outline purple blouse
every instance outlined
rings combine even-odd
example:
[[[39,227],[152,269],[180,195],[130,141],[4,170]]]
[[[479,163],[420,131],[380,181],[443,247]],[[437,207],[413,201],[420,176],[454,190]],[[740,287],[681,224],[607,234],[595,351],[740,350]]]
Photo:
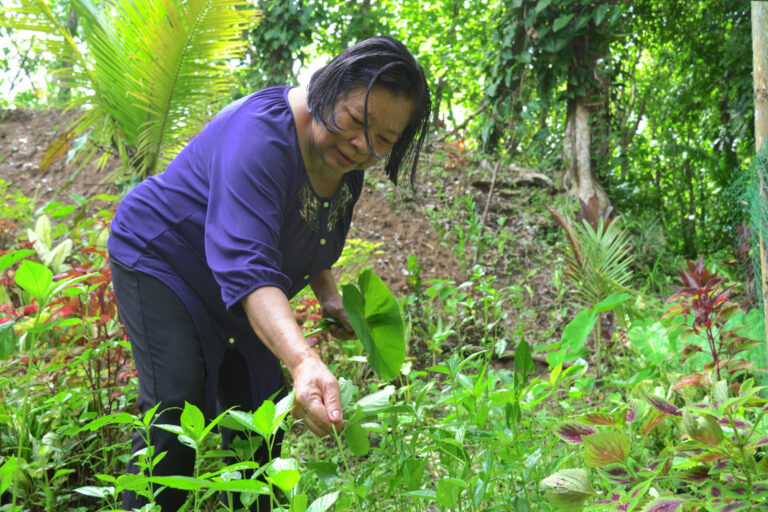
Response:
[[[333,197],[319,197],[310,184],[301,156],[294,118],[287,99],[288,87],[272,87],[243,98],[227,106],[180,152],[163,173],[144,180],[120,203],[112,224],[108,247],[111,257],[126,266],[153,276],[167,284],[181,299],[190,311],[200,333],[210,376],[228,346],[239,349],[251,363],[270,356],[251,329],[239,301],[255,289],[264,286],[279,286],[290,299],[321,272],[330,268],[340,256],[363,181],[363,170],[346,173],[339,189]]]

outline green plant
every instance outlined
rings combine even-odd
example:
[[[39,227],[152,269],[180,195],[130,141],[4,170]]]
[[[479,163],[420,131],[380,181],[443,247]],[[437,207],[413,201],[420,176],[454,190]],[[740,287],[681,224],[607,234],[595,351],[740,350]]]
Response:
[[[48,308],[56,296],[75,286],[86,279],[87,275],[55,280],[52,271],[42,264],[23,259],[15,273],[15,282],[27,295],[36,301],[38,307],[33,317],[30,317],[31,324],[19,338],[20,348],[26,353],[23,357],[26,363],[23,369],[23,395],[18,402],[19,412],[15,419],[17,441],[15,453],[15,459],[21,468],[33,455],[33,444],[29,441],[35,439],[30,430],[32,386],[41,371],[38,341],[43,333],[53,328],[57,322],[55,318],[51,320]],[[15,252],[4,256],[2,271],[21,255],[23,257],[24,253]],[[12,491],[12,504],[16,505],[20,486],[14,485]]]
[[[613,409],[577,415],[563,422],[556,430],[558,436],[570,444],[583,446],[583,460],[586,467],[561,470],[542,481],[553,504],[568,510],[581,510],[587,500],[597,495],[598,501],[587,509],[641,510],[651,512],[674,510],[725,510],[758,509],[768,504],[768,458],[764,449],[768,439],[764,437],[768,400],[761,398],[766,388],[755,387],[753,381],[747,379],[732,396],[725,381],[715,382],[702,399],[678,406],[668,399],[649,394],[644,395],[644,400],[634,400]]]
[[[109,424],[124,424],[132,426],[147,436],[153,426],[178,434],[179,441],[195,449],[195,467],[193,476],[169,475],[165,476],[153,475],[153,467],[164,454],[153,452],[151,446],[138,456],[141,474],[127,474],[116,477],[108,475],[96,475],[99,480],[110,485],[79,487],[76,492],[111,502],[112,509],[117,511],[119,493],[125,490],[131,490],[145,497],[152,503],[157,492],[166,487],[191,491],[186,504],[194,510],[201,510],[204,503],[217,493],[240,493],[243,505],[251,505],[258,495],[269,495],[273,508],[281,502],[277,490],[288,494],[298,484],[300,476],[295,464],[289,460],[277,458],[262,466],[251,460],[254,450],[262,443],[272,446],[278,429],[283,428],[283,423],[292,406],[293,394],[276,403],[268,399],[254,413],[234,410],[225,411],[206,424],[202,411],[187,402],[182,412],[180,425],[155,424],[157,405],[140,418],[126,413],[115,414],[101,417],[83,426],[81,430],[98,430]],[[215,434],[219,425],[241,432],[246,437],[239,445],[224,452],[217,449],[215,443],[221,438]],[[205,461],[227,455],[240,459],[232,464],[217,464],[210,468],[205,468]],[[234,510],[231,499],[225,510]]]
[[[563,273],[574,287],[574,298],[577,303],[592,308],[612,295],[621,294],[635,294],[628,286],[632,276],[630,269],[633,261],[627,233],[621,225],[621,219],[610,217],[610,208],[600,216],[596,198],[592,197],[587,203],[581,200],[576,225],[553,209],[546,207],[564,230],[571,250],[566,255],[567,270]],[[604,330],[610,332],[610,319],[602,317],[598,314],[593,346],[596,356],[596,367],[597,375],[601,375],[602,359],[602,339]]]
[[[721,380],[721,370],[727,371],[731,380],[735,373],[755,368],[754,364],[743,358],[735,359],[736,355],[760,344],[760,340],[753,339],[742,336],[737,332],[747,326],[726,326],[731,318],[739,311],[739,306],[729,299],[730,288],[723,288],[724,277],[720,277],[717,273],[711,273],[705,268],[702,256],[696,263],[686,260],[686,268],[679,272],[682,284],[678,291],[667,300],[674,305],[666,312],[668,316],[677,316],[685,321],[680,325],[685,335],[695,335],[703,337],[712,359],[704,368],[713,368],[717,381]],[[694,352],[702,349],[697,345],[688,345],[687,349]],[[692,316],[692,323],[686,321]]]
[[[81,98],[74,99],[72,106],[87,107],[82,116],[53,143],[55,147],[76,148],[81,164],[98,155],[102,165],[109,154],[103,150],[114,147],[126,169],[131,168],[141,176],[153,174],[172,158],[186,140],[197,131],[210,114],[211,101],[221,100],[233,86],[233,78],[226,63],[240,55],[245,44],[241,34],[255,22],[254,10],[240,0],[211,1],[199,0],[181,3],[110,1],[98,6],[88,1],[76,1],[72,3],[79,16],[85,50],[54,14],[46,0],[15,0],[0,12],[0,26],[47,34],[33,39],[35,53],[58,55],[69,64],[56,72],[67,87],[79,87],[90,92]]]

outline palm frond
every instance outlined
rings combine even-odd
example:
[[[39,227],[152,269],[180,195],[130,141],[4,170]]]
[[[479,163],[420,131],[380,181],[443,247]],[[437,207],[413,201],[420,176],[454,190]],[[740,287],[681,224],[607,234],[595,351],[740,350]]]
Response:
[[[61,81],[62,86],[71,87],[90,87],[93,78],[87,65],[87,60],[66,27],[60,23],[47,1],[43,0],[8,0],[0,10],[0,26],[9,28],[15,31],[28,31],[35,34],[30,38],[31,49],[35,54],[52,56],[60,61],[61,67],[52,71]],[[65,67],[64,63],[70,64]]]
[[[227,63],[240,55],[244,48],[243,32],[256,20],[254,9],[247,9],[249,4],[241,0],[190,0],[185,2],[169,0],[115,0],[106,8],[100,11],[82,0],[77,0],[87,20],[88,34],[86,38],[94,58],[94,72],[105,96],[105,107],[135,152],[132,157],[132,166],[143,175],[150,174],[168,162],[183,144],[211,114],[211,104],[225,96],[234,84]]]
[[[247,42],[244,35],[257,20],[257,12],[247,0],[103,0],[98,7],[92,0],[72,0],[78,13],[87,53],[81,52],[71,34],[58,22],[46,0],[10,0],[11,4],[0,11],[0,24],[16,30],[29,30],[38,33],[34,50],[40,54],[51,54],[62,60],[64,56],[76,65],[56,71],[65,85],[88,92],[72,104],[84,108],[84,115],[70,128],[70,139],[88,134],[90,143],[79,152],[79,165],[86,163],[92,156],[105,150],[117,151],[124,163],[145,176],[164,166],[211,115],[216,102],[226,99],[235,82],[228,64],[243,52]]]
[[[576,288],[576,297],[579,302],[591,306],[603,300],[613,293],[632,293],[628,286],[632,276],[631,269],[632,257],[627,233],[621,225],[620,218],[606,224],[601,218],[595,230],[588,222],[579,223],[573,231],[574,239],[580,248],[581,256],[581,265],[576,265],[574,259],[570,259],[569,276]]]

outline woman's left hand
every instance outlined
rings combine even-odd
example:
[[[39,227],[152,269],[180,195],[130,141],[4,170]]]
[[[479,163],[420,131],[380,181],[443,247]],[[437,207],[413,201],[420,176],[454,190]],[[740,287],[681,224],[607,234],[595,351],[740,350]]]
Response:
[[[341,325],[330,324],[329,331],[336,339],[347,340],[352,339],[356,337],[340,298],[338,295],[337,298],[327,300],[321,303],[323,316],[329,316],[339,321]]]

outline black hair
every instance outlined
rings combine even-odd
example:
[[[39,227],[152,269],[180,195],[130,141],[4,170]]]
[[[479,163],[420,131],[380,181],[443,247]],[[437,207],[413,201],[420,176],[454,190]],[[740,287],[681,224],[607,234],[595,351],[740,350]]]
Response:
[[[312,75],[308,88],[308,107],[314,119],[321,123],[332,133],[338,133],[339,128],[335,121],[335,103],[361,85],[366,87],[364,122],[366,143],[370,152],[376,157],[368,132],[368,101],[372,87],[378,86],[398,95],[402,94],[414,103],[414,109],[408,124],[392,148],[385,164],[385,171],[389,179],[396,184],[402,165],[408,167],[407,172],[413,185],[419,156],[428,131],[431,108],[430,93],[423,70],[413,55],[399,40],[386,36],[377,36],[362,41],[344,50]]]

